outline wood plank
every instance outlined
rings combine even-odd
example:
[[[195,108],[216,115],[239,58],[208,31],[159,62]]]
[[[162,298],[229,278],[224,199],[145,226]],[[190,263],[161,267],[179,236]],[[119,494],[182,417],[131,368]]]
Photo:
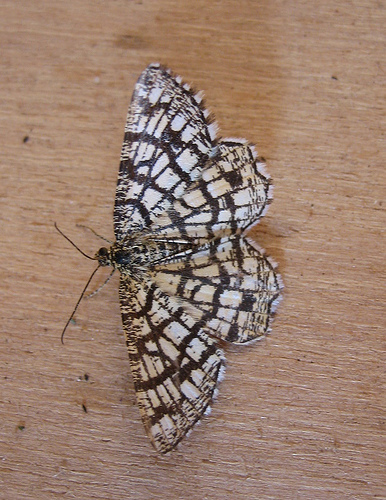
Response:
[[[0,488],[4,499],[109,498],[371,499],[385,497],[384,393],[385,283],[385,131],[384,4],[374,0],[347,2],[222,0],[218,2],[158,0],[101,2],[88,0],[16,1],[2,1],[0,21],[1,178],[0,187],[2,331],[0,357],[2,423],[0,427]],[[123,337],[115,278],[96,296],[82,303],[62,347],[59,335],[93,267],[54,231],[54,221],[90,255],[100,247],[99,239],[76,224],[86,224],[107,237],[113,237],[112,214],[119,157],[127,106],[138,74],[152,61],[161,61],[205,91],[209,107],[214,111],[224,137],[245,137],[256,144],[275,183],[274,201],[266,217],[251,235],[278,263],[286,288],[270,337],[249,347],[226,347],[227,373],[211,415],[170,456],[160,457],[151,447],[140,421]]]

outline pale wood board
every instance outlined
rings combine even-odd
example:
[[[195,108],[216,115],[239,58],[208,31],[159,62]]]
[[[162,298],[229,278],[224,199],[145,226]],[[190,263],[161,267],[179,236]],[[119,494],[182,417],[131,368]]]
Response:
[[[0,28],[1,270],[1,353],[0,497],[6,499],[225,499],[357,499],[386,498],[384,357],[385,345],[385,107],[385,3],[365,0],[348,2],[223,0],[219,1],[90,1],[7,1],[1,2]],[[75,251],[53,228],[54,221],[87,252],[92,254],[102,245],[94,235],[76,224],[86,224],[107,237],[113,237],[112,215],[119,156],[128,101],[137,78],[148,62],[162,61],[204,92],[224,136],[245,137],[256,144],[275,182],[274,201],[266,217],[251,235],[278,263],[286,288],[270,337],[255,345],[225,349],[229,366],[211,415],[168,457],[157,456],[145,434],[137,408],[120,319],[116,277],[97,296],[83,302],[62,346],[59,335],[94,265]],[[103,281],[102,273],[93,286]]]

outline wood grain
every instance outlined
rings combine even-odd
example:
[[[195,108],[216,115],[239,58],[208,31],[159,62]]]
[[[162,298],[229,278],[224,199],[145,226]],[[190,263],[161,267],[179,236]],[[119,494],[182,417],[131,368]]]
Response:
[[[0,21],[1,179],[0,189],[2,329],[0,355],[1,396],[0,457],[0,497],[6,499],[147,499],[160,498],[183,499],[360,499],[385,498],[385,403],[384,380],[385,323],[385,109],[385,6],[381,1],[363,0],[348,2],[223,0],[210,2],[165,0],[104,2],[87,0],[18,2],[2,1]],[[54,221],[86,251],[93,254],[101,244],[96,237],[76,224],[83,223],[112,238],[112,212],[120,149],[127,106],[138,74],[152,61],[161,61],[203,90],[225,136],[246,137],[257,144],[259,153],[265,157],[276,187],[274,201],[264,221],[251,234],[278,261],[286,288],[270,337],[255,346],[227,348],[228,370],[211,414],[171,456],[161,458],[153,451],[143,429],[136,404],[120,320],[116,278],[95,297],[82,303],[62,347],[59,335],[93,267],[54,231]]]

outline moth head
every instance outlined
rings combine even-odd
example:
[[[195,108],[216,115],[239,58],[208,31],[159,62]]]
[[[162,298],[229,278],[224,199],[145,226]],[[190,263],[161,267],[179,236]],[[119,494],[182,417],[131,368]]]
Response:
[[[109,249],[105,247],[101,247],[95,255],[95,260],[98,260],[99,265],[102,266],[107,266],[111,265],[111,258]]]

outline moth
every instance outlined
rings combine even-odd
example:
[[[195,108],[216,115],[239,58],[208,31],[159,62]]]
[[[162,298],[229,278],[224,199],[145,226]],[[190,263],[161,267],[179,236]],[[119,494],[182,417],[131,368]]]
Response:
[[[103,246],[94,257],[101,266],[110,266],[120,272],[119,296],[124,330],[139,409],[146,430],[154,447],[163,454],[172,450],[203,416],[209,413],[211,403],[225,370],[225,358],[216,338],[241,345],[260,338],[268,331],[270,320],[280,298],[281,279],[275,270],[275,266],[244,233],[262,217],[271,199],[271,182],[251,145],[245,140],[216,138],[217,127],[213,117],[205,107],[202,93],[197,92],[160,64],[151,64],[141,75],[135,87],[127,117],[116,192],[114,215],[115,242],[108,248]]]

